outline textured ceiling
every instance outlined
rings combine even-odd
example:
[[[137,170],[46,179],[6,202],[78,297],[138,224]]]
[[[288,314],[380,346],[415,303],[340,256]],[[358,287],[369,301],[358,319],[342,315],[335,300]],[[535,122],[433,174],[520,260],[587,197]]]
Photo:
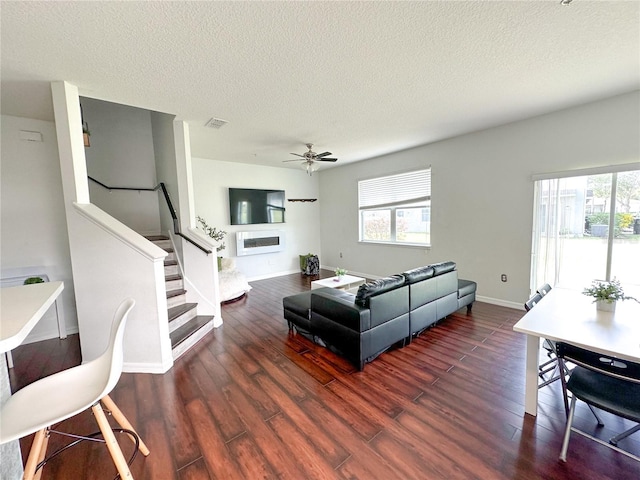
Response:
[[[638,1],[598,2],[576,0],[564,7],[557,0],[532,1],[309,2],[1,2],[1,113],[48,120],[53,120],[49,81],[64,80],[77,85],[82,95],[177,115],[191,125],[192,153],[196,157],[279,166],[296,166],[288,152],[304,153],[306,141],[316,144],[315,152],[331,151],[343,164],[631,91],[640,88],[640,13]],[[230,121],[219,130],[202,127],[211,116]]]

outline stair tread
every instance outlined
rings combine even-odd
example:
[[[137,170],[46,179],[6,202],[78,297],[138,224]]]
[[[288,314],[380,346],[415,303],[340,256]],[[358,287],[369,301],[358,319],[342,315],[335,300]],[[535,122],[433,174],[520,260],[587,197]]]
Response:
[[[193,334],[212,321],[213,316],[196,316],[196,317],[170,334],[172,349],[174,349]]]
[[[169,322],[176,318],[193,309],[197,307],[197,303],[184,303],[186,304],[179,305],[168,309],[168,318]]]
[[[153,235],[149,236],[145,236],[146,239],[152,241],[156,241],[169,240],[169,237],[162,235]]]
[[[167,282],[169,281],[180,280],[183,278],[182,275],[178,274],[174,274],[170,275],[166,275],[165,277],[165,281]]]
[[[178,265],[178,264],[177,260],[165,260],[164,262],[164,266],[173,266]]]
[[[170,298],[181,295],[186,293],[186,290],[182,289],[177,289],[175,290],[167,291],[166,295],[168,299],[169,298]]]

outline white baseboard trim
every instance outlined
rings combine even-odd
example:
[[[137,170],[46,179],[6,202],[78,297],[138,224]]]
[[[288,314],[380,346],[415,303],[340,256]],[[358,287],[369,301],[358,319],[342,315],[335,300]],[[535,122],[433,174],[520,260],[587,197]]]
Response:
[[[262,280],[281,276],[288,275],[295,273],[301,273],[299,269],[294,269],[296,270],[291,270],[266,274],[248,278],[247,282]]]
[[[522,303],[513,302],[505,300],[482,296],[476,296],[476,301],[478,301],[495,305],[511,308],[519,310],[524,310],[524,304]]]
[[[168,365],[153,363],[144,363],[128,362],[124,362],[122,371],[125,373],[142,373],[163,374],[167,372],[173,365],[173,361]]]
[[[28,335],[24,342],[21,344],[29,344],[51,339],[59,338],[57,330],[56,332],[48,332],[38,335]],[[79,333],[79,327],[71,327],[66,330],[66,336]]]

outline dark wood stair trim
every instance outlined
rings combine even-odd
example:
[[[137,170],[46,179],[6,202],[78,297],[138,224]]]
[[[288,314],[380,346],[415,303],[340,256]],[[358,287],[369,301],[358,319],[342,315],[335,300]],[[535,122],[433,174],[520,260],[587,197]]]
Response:
[[[162,241],[169,240],[171,239],[167,236],[161,235],[153,235],[149,236],[145,236],[146,239],[153,242],[154,241]]]
[[[182,295],[182,294],[186,294],[186,290],[182,289],[179,289],[175,290],[167,291],[166,295],[167,299],[170,298]]]
[[[212,321],[214,317],[212,316],[196,316],[196,317],[170,334],[172,349],[175,349],[192,335]]]
[[[193,309],[197,307],[198,303],[185,303],[168,309],[168,318],[169,322],[177,318]]]

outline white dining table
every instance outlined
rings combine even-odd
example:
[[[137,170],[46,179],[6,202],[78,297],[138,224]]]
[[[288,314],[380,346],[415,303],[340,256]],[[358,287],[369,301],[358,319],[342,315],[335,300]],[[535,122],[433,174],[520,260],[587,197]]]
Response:
[[[20,345],[38,322],[55,301],[64,288],[63,282],[57,281],[5,288],[0,289],[0,406],[10,395],[9,376],[4,354]],[[23,466],[18,440],[0,445],[0,478],[9,480],[22,478]]]
[[[618,301],[614,312],[598,311],[592,298],[584,295],[579,291],[558,288],[554,288],[533,308],[528,312],[514,325],[513,330],[527,335],[526,358],[525,413],[537,416],[538,376],[540,338],[548,339],[572,344],[596,352],[626,360],[640,363],[640,304],[632,300]]]

